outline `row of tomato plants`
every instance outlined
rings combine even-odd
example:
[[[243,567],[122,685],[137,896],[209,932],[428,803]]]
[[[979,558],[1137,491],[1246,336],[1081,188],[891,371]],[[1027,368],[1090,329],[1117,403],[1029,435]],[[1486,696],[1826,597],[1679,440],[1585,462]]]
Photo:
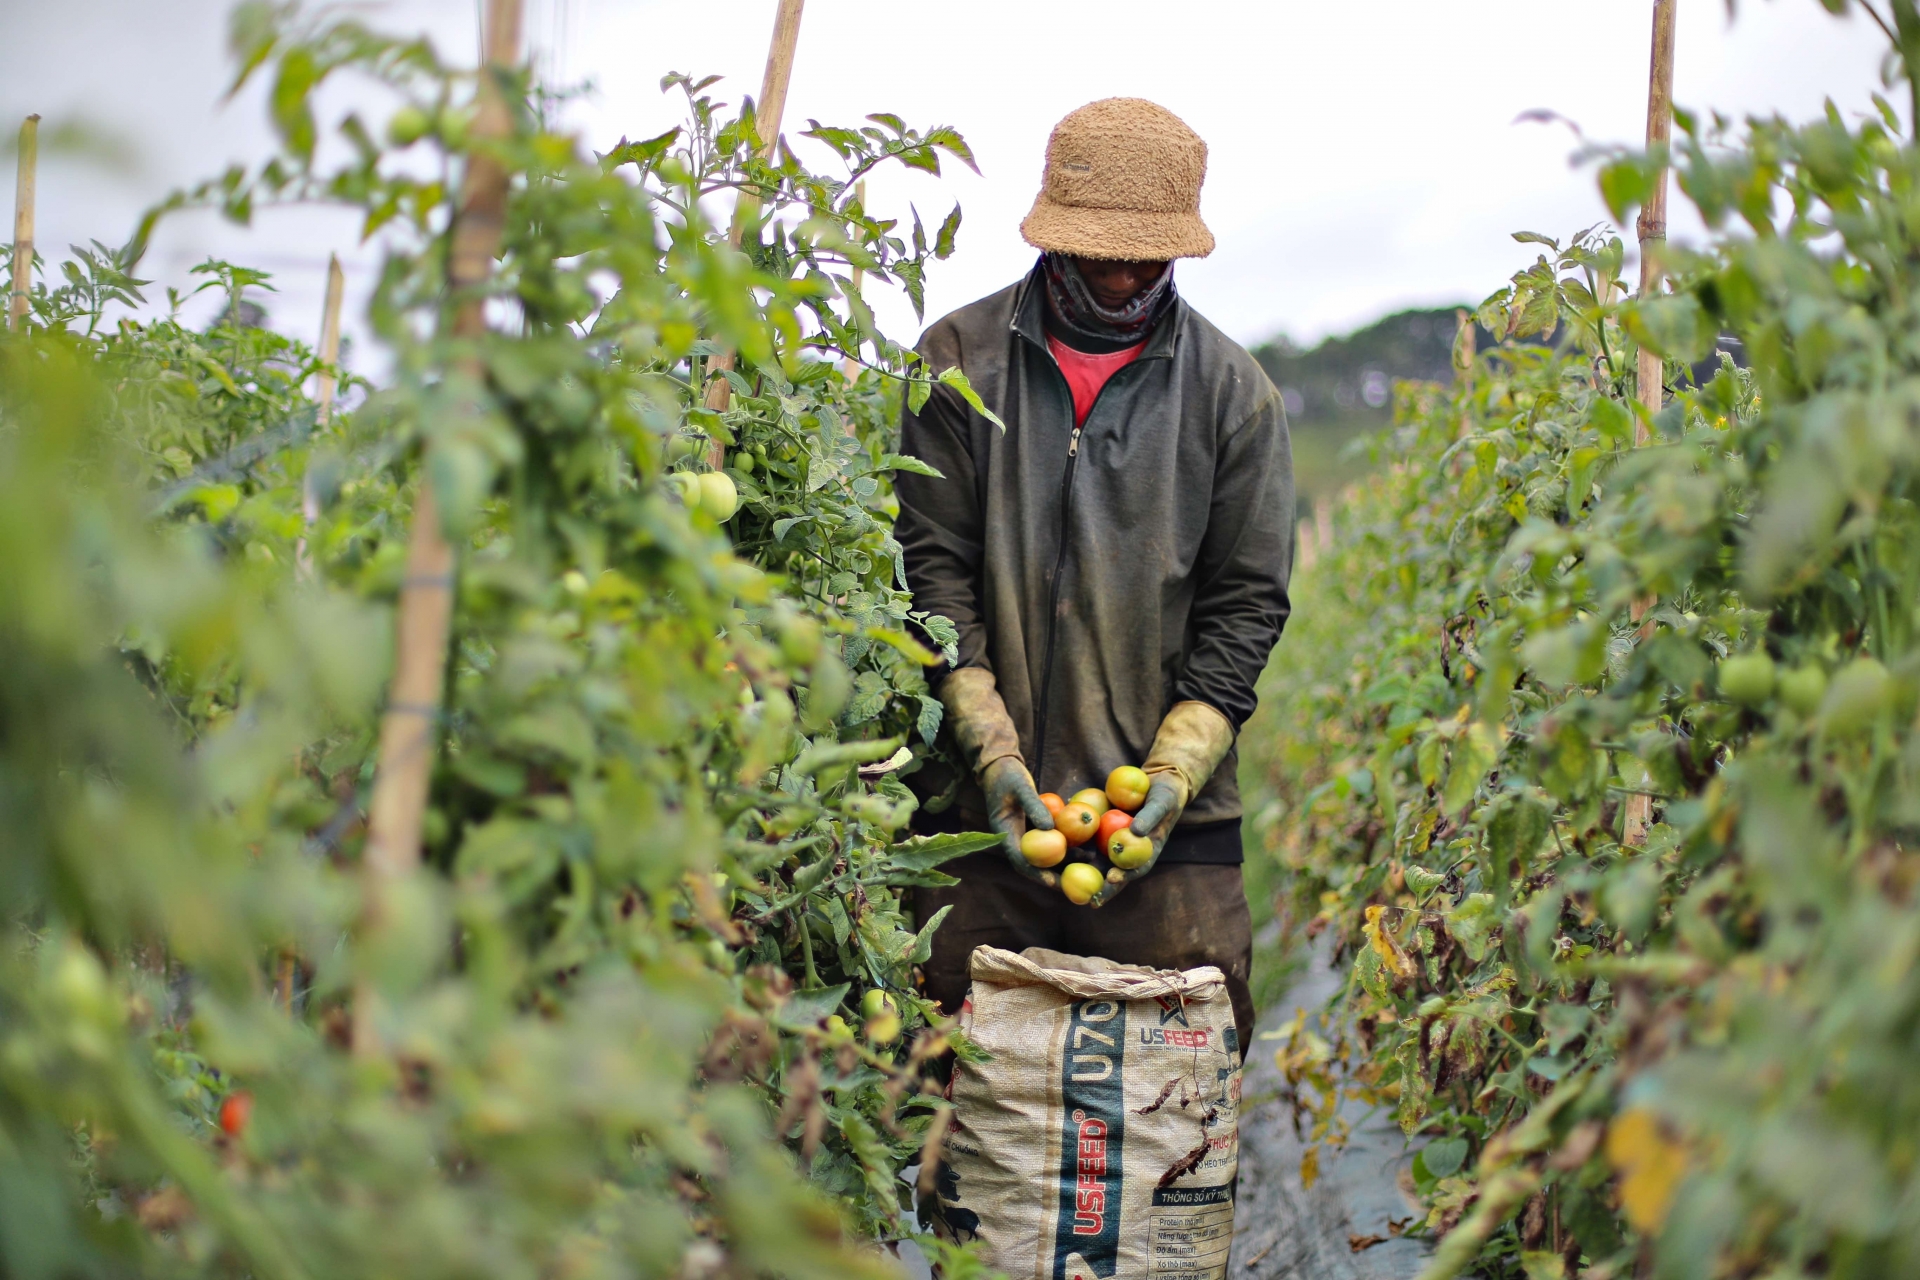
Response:
[[[1342,1140],[1357,1104],[1388,1108],[1413,1142],[1411,1175],[1435,1249],[1425,1274],[1714,1277],[1905,1274],[1920,1264],[1914,1149],[1920,1016],[1920,742],[1914,712],[1920,689],[1920,506],[1916,506],[1920,155],[1885,106],[1868,121],[1681,120],[1674,172],[1711,231],[1703,248],[1666,248],[1672,293],[1623,300],[1620,241],[1596,230],[1545,250],[1476,314],[1503,341],[1479,354],[1464,340],[1453,385],[1402,385],[1395,427],[1373,446],[1377,478],[1345,496],[1333,545],[1303,583],[1298,623],[1271,675],[1264,838],[1283,871],[1293,917],[1351,967],[1335,1006],[1286,1025],[1277,1058],[1318,1152]],[[1618,155],[1601,170],[1601,192],[1623,223],[1667,157]],[[1633,360],[1643,344],[1666,357],[1667,403],[1651,415],[1636,403]]]
[[[248,4],[233,21],[240,82],[265,78],[280,153],[168,200],[124,250],[76,252],[59,283],[36,283],[29,326],[0,342],[0,818],[8,832],[0,1016],[0,1185],[7,1187],[0,1236],[10,1273],[57,1274],[850,1276],[890,1273],[869,1243],[914,1233],[902,1167],[919,1159],[945,1105],[919,1091],[927,1061],[956,1048],[911,980],[932,933],[908,920],[903,894],[984,837],[906,838],[914,800],[900,779],[931,751],[941,713],[923,677],[951,630],[913,612],[891,531],[894,422],[943,377],[876,330],[863,287],[904,287],[917,306],[927,265],[952,252],[958,210],[933,235],[866,210],[857,180],[877,165],[971,161],[959,135],[886,117],[806,134],[842,171],[814,173],[786,146],[764,155],[750,103],[729,110],[706,81],[667,78],[688,109],[684,127],[595,156],[550,121],[554,102],[508,68],[473,72],[343,15]],[[347,379],[342,410],[323,416],[309,391],[322,364],[304,344],[241,321],[265,276],[214,262],[203,273],[227,303],[210,329],[124,317],[151,223],[180,207],[218,207],[232,218],[303,199],[357,208],[385,251],[368,318],[393,370],[378,386]],[[420,870],[371,895],[359,859],[410,524],[426,484],[458,553],[452,636]],[[457,332],[448,280],[464,170],[481,154],[510,179],[480,336]],[[383,131],[351,111],[323,125],[332,83],[369,78],[403,104]],[[511,107],[504,136],[473,127],[483,76]],[[738,250],[709,210],[748,195]],[[954,1275],[973,1267],[964,1251],[926,1243]]]

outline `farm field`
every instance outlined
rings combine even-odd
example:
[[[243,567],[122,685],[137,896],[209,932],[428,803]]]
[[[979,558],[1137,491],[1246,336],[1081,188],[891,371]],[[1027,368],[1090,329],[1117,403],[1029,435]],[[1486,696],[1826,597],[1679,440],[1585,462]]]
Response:
[[[684,124],[597,155],[552,125],[551,100],[524,72],[517,0],[489,0],[487,64],[468,68],[347,12],[243,5],[233,24],[239,77],[267,83],[278,154],[165,199],[124,246],[31,254],[31,199],[0,269],[13,286],[0,369],[0,1269],[10,1276],[897,1277],[907,1252],[953,1280],[988,1276],[978,1245],[934,1231],[916,1201],[934,1187],[954,1113],[937,1072],[980,1053],[916,984],[941,918],[915,926],[906,896],[997,836],[909,834],[913,775],[945,750],[929,673],[954,655],[954,624],[915,606],[893,531],[901,407],[973,389],[876,326],[868,295],[897,289],[915,303],[956,246],[961,217],[886,219],[865,207],[864,176],[975,163],[962,131],[884,116],[806,128],[839,162],[818,173],[781,146],[780,35],[759,101],[721,107],[706,80],[670,76]],[[1266,1032],[1253,1046],[1238,1276],[1301,1276],[1318,1250],[1357,1277],[1889,1277],[1920,1272],[1920,900],[1920,312],[1919,10],[1885,0],[1893,81],[1875,117],[1732,121],[1671,111],[1656,74],[1648,146],[1593,157],[1611,227],[1519,232],[1539,259],[1467,311],[1411,310],[1305,353],[1277,344],[1255,354],[1299,408],[1304,540],[1290,623],[1239,745]],[[385,255],[367,320],[392,362],[377,385],[340,367],[337,310],[314,345],[252,322],[267,275],[216,259],[195,270],[199,294],[157,298],[140,256],[166,217],[318,199],[356,208]],[[377,84],[401,106],[380,122],[317,113],[316,95],[347,78]],[[1663,241],[1669,183],[1712,232],[1690,250]],[[221,303],[211,326],[179,319],[201,293]],[[20,132],[22,191],[31,190],[35,121]]]

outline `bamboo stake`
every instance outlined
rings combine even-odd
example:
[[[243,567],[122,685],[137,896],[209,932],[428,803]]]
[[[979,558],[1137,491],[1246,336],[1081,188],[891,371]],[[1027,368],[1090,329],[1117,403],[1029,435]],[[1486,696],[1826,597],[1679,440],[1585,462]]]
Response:
[[[804,0],[779,0],[756,116],[762,158],[770,156],[777,144],[796,50]],[[736,354],[728,350],[710,357],[707,366],[708,385],[705,406],[716,412],[724,411],[730,402],[730,386],[723,374],[735,368]],[[728,235],[729,246],[737,249],[742,241],[745,225],[759,208],[759,198],[743,193],[738,201]],[[709,461],[718,467],[724,451],[718,441],[710,448]]]
[[[329,423],[337,389],[337,380],[334,369],[338,362],[340,334],[340,316],[344,287],[344,275],[336,254],[330,255],[324,300],[319,352],[322,368],[318,376],[316,426],[323,427]],[[303,478],[302,493],[303,531],[297,540],[295,549],[296,571],[302,579],[311,580],[314,572],[308,545],[308,534],[318,517],[318,496],[313,487],[310,465],[308,472]]]
[[[1647,150],[1667,149],[1671,136],[1676,0],[1655,0],[1653,22],[1646,132]],[[1636,223],[1640,250],[1640,295],[1646,298],[1661,287],[1660,252],[1665,243],[1668,178],[1668,166],[1663,164]],[[1637,383],[1639,400],[1652,412],[1661,407],[1663,366],[1660,356],[1643,348],[1638,353]],[[1644,444],[1650,436],[1645,422],[1636,425],[1636,443]]]
[[[330,420],[337,388],[336,367],[339,355],[341,311],[344,288],[344,273],[336,254],[330,254],[323,308],[323,317],[319,353],[323,366],[318,376],[317,394],[318,404],[317,423],[325,426]]]
[[[1671,139],[1676,0],[1654,0],[1646,134],[1647,149],[1667,149]],[[1666,215],[1669,166],[1663,163],[1637,221],[1640,253],[1640,297],[1650,297],[1662,284],[1659,258],[1666,239]],[[1643,346],[1637,353],[1637,394],[1649,417],[1662,407],[1663,359]],[[1636,794],[1627,797],[1622,830],[1623,845],[1643,846],[1651,820],[1651,796]],[[1652,625],[1646,618],[1655,601],[1650,595],[1632,603],[1629,617],[1640,625],[1643,640]],[[1651,436],[1645,421],[1636,422],[1636,444],[1646,444]]]
[[[454,552],[442,529],[432,486],[424,482],[419,490],[400,605],[395,673],[380,736],[380,770],[370,806],[367,865],[377,875],[401,875],[417,865],[451,620]],[[503,228],[509,175],[496,159],[482,149],[470,156],[453,232],[448,283],[459,300],[451,327],[455,336],[474,339],[485,331],[483,301],[476,292],[487,280]],[[489,0],[486,59],[474,136],[479,140],[504,138],[512,132],[511,114],[494,78],[518,62],[522,0]]]
[[[16,199],[9,308],[9,326],[15,330],[23,330],[26,323],[34,257],[36,183],[37,171],[37,128],[41,117],[36,113],[27,116],[19,130]]]
[[[379,912],[379,882],[410,873],[418,864],[448,649],[454,593],[455,550],[444,535],[432,485],[423,478],[416,502],[404,582],[400,596],[395,670],[380,733],[377,776],[370,805],[365,865],[377,888],[370,897],[370,915]],[[489,277],[503,230],[509,178],[502,164],[483,148],[470,155],[452,235],[448,284],[458,302],[450,328],[455,337],[473,339],[485,332],[484,303],[478,292]],[[486,72],[481,79],[474,138],[482,141],[510,137],[513,126],[510,106],[501,94],[497,77],[513,69],[520,59],[522,0],[489,0],[486,47]],[[476,379],[485,375],[477,360],[467,372]]]

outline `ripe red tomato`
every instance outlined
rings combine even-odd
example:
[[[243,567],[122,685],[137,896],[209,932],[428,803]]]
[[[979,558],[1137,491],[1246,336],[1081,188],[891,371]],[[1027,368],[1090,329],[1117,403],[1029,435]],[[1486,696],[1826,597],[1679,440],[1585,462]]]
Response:
[[[1114,833],[1130,826],[1132,815],[1124,810],[1114,807],[1105,813],[1100,818],[1095,841],[1096,847],[1104,851]]]
[[[253,1097],[247,1090],[236,1090],[228,1095],[222,1102],[219,1109],[218,1118],[221,1129],[230,1136],[239,1137],[248,1125],[253,1107]]]

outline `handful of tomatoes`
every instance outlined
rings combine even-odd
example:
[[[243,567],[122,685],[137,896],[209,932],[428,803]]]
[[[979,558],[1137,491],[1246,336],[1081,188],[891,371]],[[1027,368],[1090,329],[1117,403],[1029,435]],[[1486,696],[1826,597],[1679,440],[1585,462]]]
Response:
[[[1132,815],[1145,803],[1150,780],[1145,772],[1136,766],[1123,766],[1110,772],[1104,788],[1088,787],[1064,800],[1052,791],[1039,797],[1053,815],[1054,830],[1029,829],[1020,840],[1020,851],[1029,864],[1038,868],[1052,868],[1067,860],[1069,850],[1092,844],[1092,860],[1071,862],[1059,871],[1059,885],[1065,895],[1076,904],[1087,904],[1109,880],[1116,883],[1125,878],[1123,873],[1146,865],[1152,859],[1153,841],[1130,830]],[[1097,863],[1102,857],[1111,866],[1105,871]]]

